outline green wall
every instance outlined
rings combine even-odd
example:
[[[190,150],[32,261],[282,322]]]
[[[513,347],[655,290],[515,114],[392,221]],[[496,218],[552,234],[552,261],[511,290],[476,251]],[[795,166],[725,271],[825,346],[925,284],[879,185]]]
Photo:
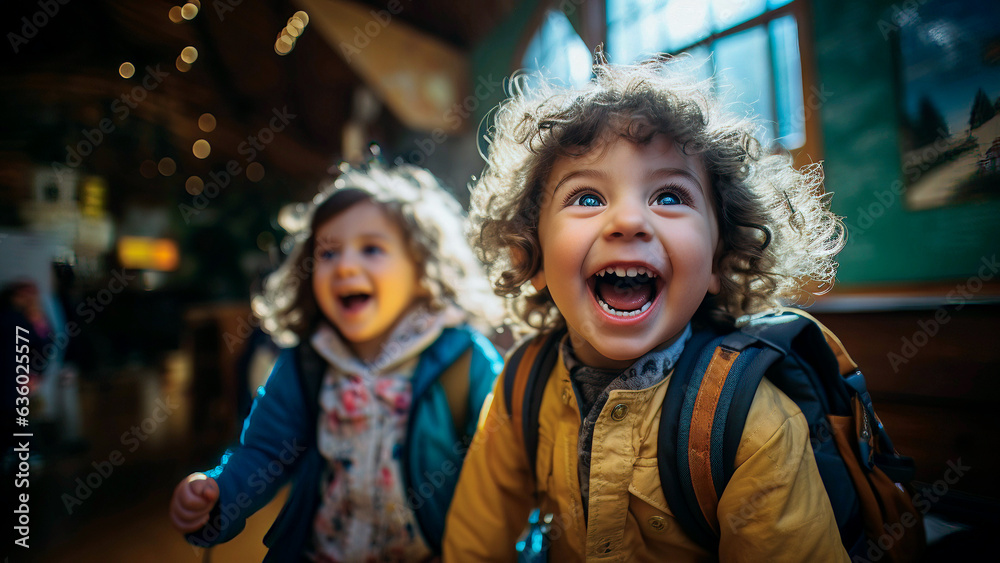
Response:
[[[1000,250],[1000,199],[921,211],[908,211],[900,194],[903,178],[899,152],[896,73],[891,44],[883,35],[893,25],[892,2],[859,0],[838,1],[818,0],[813,2],[815,44],[819,85],[826,99],[818,104],[822,123],[827,191],[833,192],[833,210],[846,218],[849,228],[849,244],[840,256],[839,286],[901,282],[964,280],[976,275],[984,257],[988,260]]]

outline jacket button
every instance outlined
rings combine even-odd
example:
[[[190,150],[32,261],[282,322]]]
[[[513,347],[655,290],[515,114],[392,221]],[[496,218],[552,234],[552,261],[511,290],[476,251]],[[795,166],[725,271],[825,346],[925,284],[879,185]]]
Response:
[[[666,529],[667,525],[665,518],[658,516],[653,516],[648,519],[649,524],[654,530],[658,531],[662,531]]]
[[[611,414],[611,418],[616,421],[621,421],[626,417],[628,410],[628,406],[624,404],[617,404],[613,409]]]
[[[569,403],[570,405],[570,398],[568,390],[564,389],[563,389],[561,397],[563,402],[568,405]]]

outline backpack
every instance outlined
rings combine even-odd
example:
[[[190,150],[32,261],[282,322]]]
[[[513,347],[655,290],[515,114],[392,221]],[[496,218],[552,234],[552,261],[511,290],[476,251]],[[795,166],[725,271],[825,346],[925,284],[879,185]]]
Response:
[[[737,330],[721,333],[709,328],[694,331],[675,367],[663,401],[658,436],[658,468],[665,499],[685,533],[710,553],[718,550],[720,523],[716,513],[718,500],[734,472],[736,455],[751,403],[761,379],[765,376],[800,407],[808,422],[813,453],[836,518],[844,546],[854,560],[911,561],[918,559],[926,540],[921,513],[915,509],[907,485],[916,471],[912,459],[898,454],[875,412],[862,375],[835,335],[805,312],[783,309],[775,313],[755,317]],[[505,369],[505,405],[515,427],[520,431],[532,473],[536,467],[539,415],[543,391],[556,360],[564,330],[540,335],[514,349]]]

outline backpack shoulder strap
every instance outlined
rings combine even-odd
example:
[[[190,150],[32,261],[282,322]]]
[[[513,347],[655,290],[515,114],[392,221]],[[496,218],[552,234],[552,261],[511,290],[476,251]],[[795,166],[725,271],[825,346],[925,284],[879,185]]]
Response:
[[[707,550],[714,551],[718,548],[719,526],[717,515],[718,501],[734,469],[736,453],[752,399],[766,369],[785,355],[780,335],[774,343],[765,335],[739,330],[725,335],[704,331],[697,332],[688,343],[673,373],[662,408],[658,440],[658,462],[662,487],[667,501],[687,535]]]
[[[532,474],[535,470],[537,458],[539,415],[544,389],[558,356],[559,344],[566,330],[558,330],[536,336],[516,348],[507,361],[504,370],[504,403],[515,429],[520,435]]]
[[[326,362],[307,340],[299,343],[294,350],[295,361],[298,373],[298,378],[306,407],[308,410],[309,420],[317,420],[319,415],[319,393],[326,367]],[[313,423],[310,428],[316,427]]]

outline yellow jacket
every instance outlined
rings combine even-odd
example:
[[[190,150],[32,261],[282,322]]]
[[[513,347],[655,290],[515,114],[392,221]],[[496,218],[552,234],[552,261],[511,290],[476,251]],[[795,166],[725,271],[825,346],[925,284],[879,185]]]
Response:
[[[537,505],[543,513],[554,513],[550,562],[563,563],[574,561],[688,561],[803,562],[849,561],[812,453],[806,421],[796,404],[765,379],[753,399],[737,455],[738,467],[718,502],[721,537],[718,556],[705,552],[684,534],[666,503],[657,468],[657,435],[661,407],[670,377],[642,390],[613,390],[595,426],[590,477],[589,520],[584,522],[577,468],[577,443],[581,415],[561,353],[544,392],[539,419],[537,502],[523,444],[504,407],[502,375],[496,383],[492,400],[487,399],[475,438],[466,457],[446,523],[443,552],[444,562],[516,561],[515,542],[526,526],[529,511]]]

